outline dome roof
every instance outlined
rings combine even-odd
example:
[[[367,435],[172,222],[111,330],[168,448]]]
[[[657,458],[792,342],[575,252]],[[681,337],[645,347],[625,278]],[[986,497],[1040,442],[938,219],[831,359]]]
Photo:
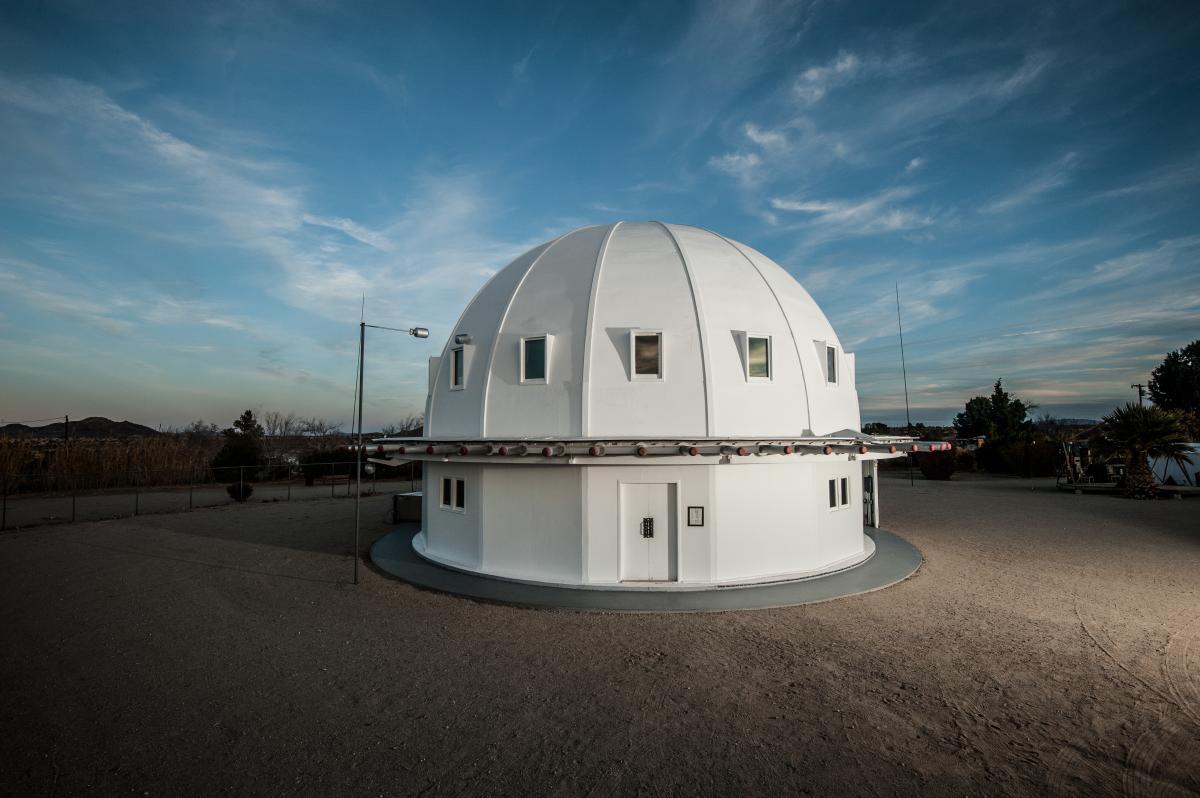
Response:
[[[426,431],[427,437],[684,438],[804,436],[860,427],[853,355],[844,352],[828,320],[805,289],[780,266],[750,247],[697,227],[650,222],[620,223],[578,229],[524,253],[494,275],[466,307],[440,357],[431,359]]]

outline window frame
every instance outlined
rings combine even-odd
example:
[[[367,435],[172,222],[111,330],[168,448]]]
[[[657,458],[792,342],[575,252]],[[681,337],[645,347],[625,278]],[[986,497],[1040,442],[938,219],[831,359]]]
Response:
[[[552,335],[545,333],[526,336],[521,336],[519,343],[519,360],[518,364],[519,374],[519,384],[549,384],[550,357],[552,342]],[[526,373],[526,345],[528,341],[543,340],[543,376],[539,378],[527,378]]]
[[[773,382],[774,368],[773,359],[774,353],[773,338],[770,334],[753,332],[746,332],[742,337],[743,360],[745,371],[745,377],[748,382]],[[751,375],[750,348],[751,339],[761,339],[767,342],[767,374],[763,376]]]
[[[449,389],[453,391],[465,389],[466,375],[466,345],[460,345],[450,348]]]
[[[630,330],[629,341],[629,371],[630,381],[645,382],[665,382],[665,337],[661,329],[643,329],[639,328]],[[637,372],[636,349],[637,338],[644,336],[656,336],[658,340],[658,370],[656,374],[641,374]]]
[[[845,510],[850,507],[850,496],[851,492],[850,487],[849,477],[845,476],[828,478],[829,499],[832,501],[828,508],[830,512],[835,512]]]
[[[826,361],[825,366],[826,378],[827,384],[839,384],[840,372],[840,355],[836,346],[826,344]]]
[[[465,500],[466,484],[465,477],[454,475],[444,475],[440,477],[439,490],[439,509],[450,512],[465,514],[466,510]],[[447,487],[449,488],[449,503],[445,503]]]

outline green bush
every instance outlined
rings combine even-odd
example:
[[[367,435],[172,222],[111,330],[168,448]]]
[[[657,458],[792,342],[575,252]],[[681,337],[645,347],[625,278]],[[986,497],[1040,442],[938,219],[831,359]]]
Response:
[[[966,472],[976,471],[976,459],[975,452],[968,450],[954,450],[956,465],[956,470]]]
[[[924,452],[918,456],[918,467],[927,480],[949,480],[955,471],[956,463],[956,457],[953,451]]]

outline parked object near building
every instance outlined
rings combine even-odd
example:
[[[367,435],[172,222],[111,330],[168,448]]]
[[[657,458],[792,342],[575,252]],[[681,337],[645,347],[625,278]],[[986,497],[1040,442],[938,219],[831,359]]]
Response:
[[[424,460],[423,528],[413,545],[427,559],[457,569],[499,577],[561,585],[645,589],[694,588],[802,578],[852,567],[870,557],[874,547],[863,526],[880,522],[877,460],[901,455],[914,446],[937,451],[950,445],[862,434],[853,358],[809,294],[784,269],[750,247],[695,227],[647,222],[585,227],[534,248],[498,272],[468,304],[439,357],[430,358],[425,438],[383,438],[372,444],[376,456]]]
[[[1149,463],[1152,471],[1159,484],[1169,486],[1187,486],[1196,487],[1200,486],[1200,443],[1191,442],[1186,444],[1188,449],[1185,455],[1187,459],[1183,462],[1167,457],[1150,458]]]

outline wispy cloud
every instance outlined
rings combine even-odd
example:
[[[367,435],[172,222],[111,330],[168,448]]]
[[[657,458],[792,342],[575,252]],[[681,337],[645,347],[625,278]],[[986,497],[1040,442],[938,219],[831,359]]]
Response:
[[[1074,152],[1068,152],[1047,166],[1039,170],[1021,185],[984,206],[980,212],[991,214],[1006,212],[1025,205],[1056,189],[1066,186],[1070,181],[1073,173],[1078,166],[1079,156]]]
[[[915,189],[908,187],[897,187],[884,190],[870,196],[855,200],[816,200],[792,197],[776,197],[769,200],[770,207],[779,211],[804,214],[812,218],[811,226],[817,227],[825,237],[881,234],[918,229],[934,224],[935,220],[931,214],[908,207],[902,207],[899,203],[917,194]]]
[[[836,85],[850,81],[862,69],[862,61],[853,53],[842,52],[827,64],[822,66],[814,66],[807,69],[797,78],[792,88],[792,93],[796,100],[805,105],[811,105],[823,99],[829,89]]]
[[[758,170],[762,163],[762,158],[757,153],[749,152],[747,153],[729,153],[710,158],[708,163],[710,167],[733,177],[744,185],[749,185],[753,183]]]

